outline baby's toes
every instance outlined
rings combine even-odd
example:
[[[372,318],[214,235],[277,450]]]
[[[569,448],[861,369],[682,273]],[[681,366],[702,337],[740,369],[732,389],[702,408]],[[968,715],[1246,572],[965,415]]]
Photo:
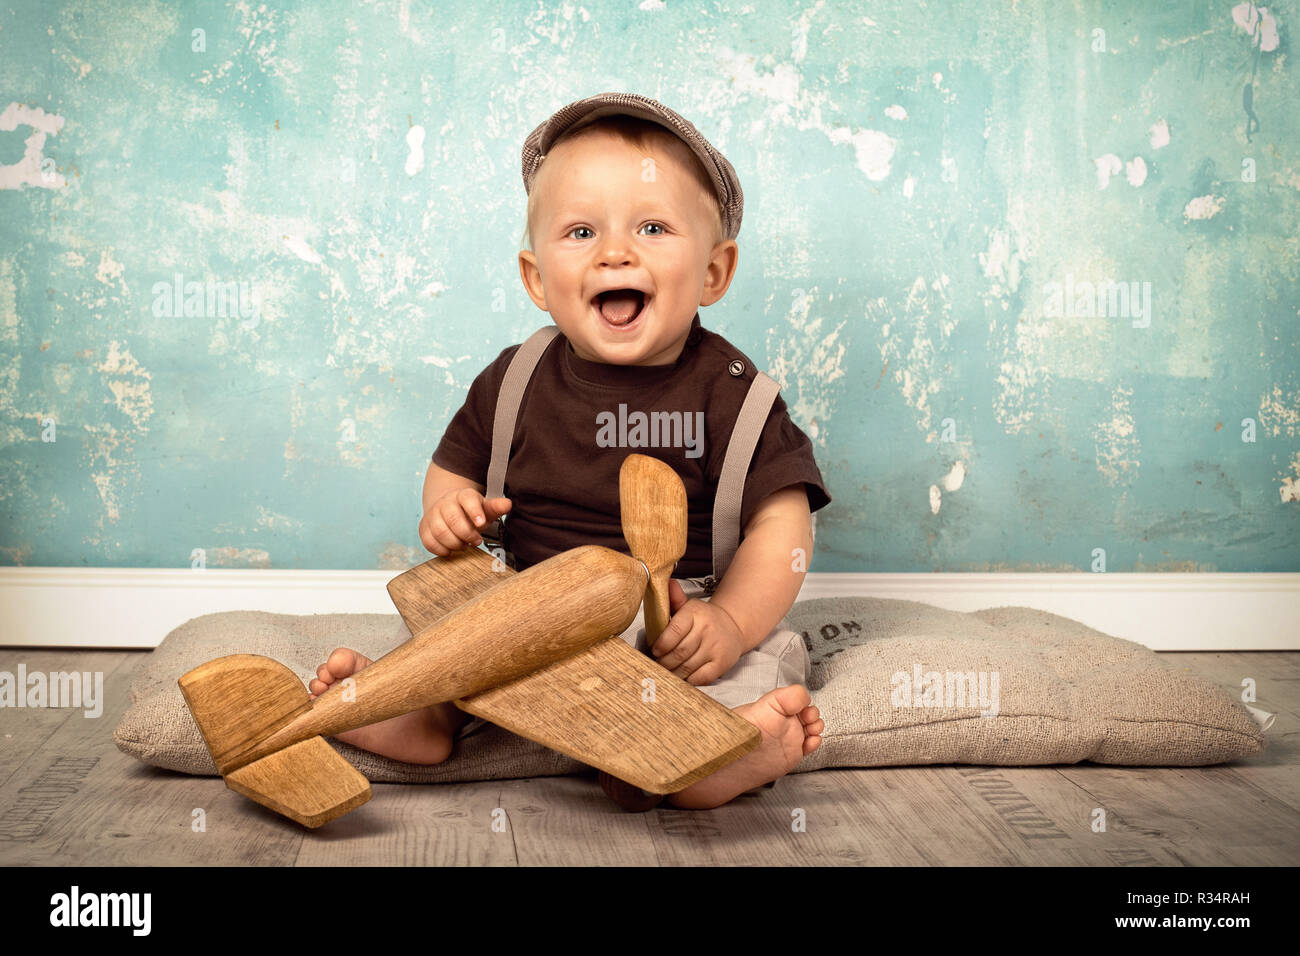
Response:
[[[794,684],[780,687],[765,696],[786,717],[795,717],[808,707],[810,699],[808,692],[802,685]]]
[[[309,682],[309,691],[313,698],[323,693],[338,681],[351,676],[371,663],[370,659],[350,648],[336,648],[329,656],[326,662],[318,668],[316,678]]]
[[[331,675],[329,679],[322,675],[322,679],[326,679],[331,682],[351,676],[372,663],[370,659],[350,648],[337,648],[330,655],[323,667]]]
[[[825,728],[824,722],[819,716],[818,708],[811,705],[800,712],[799,718],[802,723],[804,732],[803,751],[805,755],[812,753],[821,745],[821,735]]]
[[[321,678],[330,682],[350,676],[360,667],[359,656],[353,649],[343,647],[334,649],[318,673]]]

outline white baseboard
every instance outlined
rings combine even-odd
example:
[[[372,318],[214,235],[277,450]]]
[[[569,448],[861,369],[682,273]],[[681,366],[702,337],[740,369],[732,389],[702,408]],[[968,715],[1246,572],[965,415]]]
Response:
[[[1006,605],[1029,606],[1073,618],[1096,629],[1159,650],[1300,650],[1300,573],[1043,573],[814,573],[807,575],[799,600],[857,595],[912,600],[962,612]],[[0,567],[0,646],[152,648],[176,626],[196,616],[219,611],[251,609],[289,614],[346,613],[396,613],[384,587],[399,571],[60,568]]]

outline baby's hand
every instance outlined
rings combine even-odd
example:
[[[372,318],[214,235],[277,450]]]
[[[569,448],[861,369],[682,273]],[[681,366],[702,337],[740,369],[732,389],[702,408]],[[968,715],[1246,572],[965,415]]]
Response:
[[[486,499],[473,488],[460,488],[449,491],[435,501],[424,514],[419,526],[419,539],[429,551],[441,557],[445,557],[458,550],[468,547],[475,547],[483,541],[476,528],[485,526],[511,510],[512,502],[504,497]]]
[[[661,666],[696,686],[710,684],[731,670],[744,652],[744,638],[730,615],[720,607],[699,599],[687,599],[681,585],[674,579],[669,580],[669,596],[671,619],[651,649]]]

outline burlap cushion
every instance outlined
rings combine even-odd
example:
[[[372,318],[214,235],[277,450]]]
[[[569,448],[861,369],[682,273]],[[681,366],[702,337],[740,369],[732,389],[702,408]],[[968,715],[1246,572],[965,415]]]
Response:
[[[1258,719],[1212,682],[1174,669],[1143,645],[1106,635],[1072,619],[1026,607],[1003,607],[960,613],[905,600],[848,597],[797,602],[787,617],[794,629],[801,631],[810,650],[812,697],[827,725],[822,746],[802,761],[799,771],[831,766],[874,766],[955,763],[994,765],[1068,764],[1083,761],[1115,765],[1198,766],[1224,762],[1260,751],[1271,716],[1257,711]],[[968,704],[949,706],[948,690],[978,689],[981,674],[990,693],[997,674],[997,709]],[[948,675],[970,675],[974,681],[948,680]]]
[[[1142,645],[1104,635],[1073,620],[1029,608],[1007,607],[962,614],[910,601],[856,597],[799,601],[786,617],[809,645],[812,668],[808,687],[826,725],[821,748],[803,760],[796,773],[831,766],[875,766],[940,763],[1023,765],[1092,762],[1131,765],[1207,765],[1257,752],[1263,745],[1263,732],[1247,710],[1209,681],[1175,671]],[[350,646],[375,659],[409,637],[399,615],[371,614],[288,615],[243,611],[203,615],[174,629],[144,663],[131,689],[131,706],[113,733],[120,750],[150,764],[187,773],[215,775],[215,768],[175,680],[197,664],[231,653],[255,653],[277,659],[307,681],[334,646]],[[408,765],[331,739],[331,744],[373,782],[442,782],[554,775],[588,771],[582,763],[490,724],[457,742],[453,757],[439,765]],[[946,675],[970,672],[976,690],[983,673],[987,702],[946,700]]]

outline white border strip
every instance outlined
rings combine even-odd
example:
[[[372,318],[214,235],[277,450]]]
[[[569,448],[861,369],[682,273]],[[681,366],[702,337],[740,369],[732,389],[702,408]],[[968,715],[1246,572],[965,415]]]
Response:
[[[997,606],[1027,606],[1074,618],[1100,631],[1160,650],[1300,650],[1300,573],[1041,573],[811,573],[806,578],[798,599],[858,596],[912,600],[962,612]],[[274,570],[270,569],[149,569],[0,567],[0,646],[153,648],[175,627],[194,617],[220,611],[253,609],[286,614],[356,613],[396,614],[385,585],[401,571]]]

